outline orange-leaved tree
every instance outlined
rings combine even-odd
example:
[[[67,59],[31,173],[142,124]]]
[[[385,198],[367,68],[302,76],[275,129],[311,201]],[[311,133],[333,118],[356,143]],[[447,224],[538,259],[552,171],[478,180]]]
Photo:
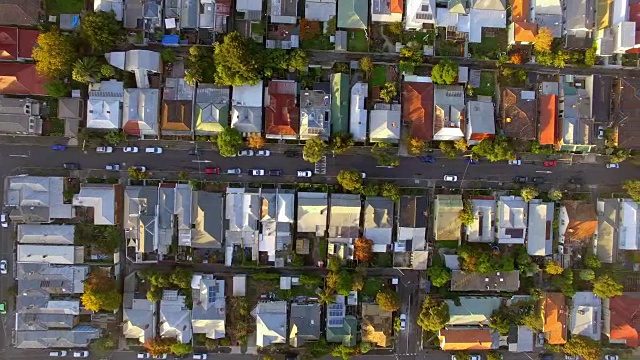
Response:
[[[372,251],[373,241],[369,239],[363,238],[357,238],[355,241],[355,252],[354,257],[359,261],[370,261],[373,255]]]

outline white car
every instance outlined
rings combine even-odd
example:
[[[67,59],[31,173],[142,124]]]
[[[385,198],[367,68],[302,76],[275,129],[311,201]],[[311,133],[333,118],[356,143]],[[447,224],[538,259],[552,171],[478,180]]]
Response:
[[[508,163],[510,165],[515,165],[520,166],[522,164],[521,159],[517,159],[513,160],[509,160]]]
[[[193,359],[200,360],[204,360],[208,358],[208,355],[204,353],[194,353],[193,355]]]
[[[151,357],[149,353],[137,353],[137,358],[140,359],[149,359]]]
[[[242,150],[237,153],[237,156],[254,156],[254,151],[250,149],[244,149],[246,150]]]
[[[298,171],[297,172],[297,177],[301,177],[308,178],[312,177],[312,171],[307,171],[309,170],[303,171],[304,170],[300,170]]]
[[[399,316],[400,322],[400,330],[406,330],[406,318],[407,320],[406,314],[402,314]]]
[[[265,174],[265,170],[263,169],[250,169],[249,172],[250,175],[255,176],[264,176]]]
[[[125,153],[129,153],[129,152],[133,153],[137,153],[139,152],[139,148],[134,146],[127,146],[129,147],[124,147],[123,150]]]
[[[73,353],[73,357],[76,358],[85,358],[89,357],[89,351],[85,350],[81,350],[83,351],[74,351]]]
[[[99,146],[101,147],[97,147],[96,150],[97,153],[112,153],[113,151],[113,147],[109,146]]]
[[[611,169],[618,169],[620,166],[620,164],[616,163],[607,163],[606,166],[606,168]]]
[[[163,354],[159,355],[155,355],[154,354],[153,359],[167,359],[168,354],[167,356],[167,354]]]
[[[8,273],[8,269],[7,262],[6,260],[1,260],[0,263],[0,274],[4,274],[3,275]]]
[[[145,149],[145,153],[162,154],[163,152],[163,148],[159,147],[148,147],[146,148]]]
[[[120,168],[120,164],[114,163],[110,163],[112,164],[107,164],[105,168],[106,170],[115,171],[119,171],[121,167]]]
[[[605,360],[619,360],[619,356],[617,355],[605,355]]]
[[[445,175],[444,177],[444,181],[449,182],[456,182],[457,180],[457,176],[455,175]]]
[[[481,360],[481,356],[476,354],[474,355],[470,355],[470,360]],[[451,355],[451,360],[457,360],[456,355]]]
[[[133,169],[135,169],[141,172],[146,172],[146,170],[147,170],[145,166],[137,165],[133,166],[130,167]]]
[[[2,228],[8,228],[8,219],[6,214],[0,214],[0,221]]]
[[[266,150],[266,149],[264,150],[259,150],[254,154],[257,156],[270,156],[270,150]]]
[[[233,169],[228,169],[226,173],[230,175],[240,175],[242,172],[243,171],[239,168],[231,168]]]
[[[603,139],[604,137],[604,126],[600,125],[599,125],[597,130],[597,138],[599,139]]]
[[[366,179],[367,175],[366,172],[361,172],[361,177],[362,179]]]
[[[67,356],[67,351],[63,350],[59,350],[61,351],[50,351],[49,354],[50,357],[62,357]]]

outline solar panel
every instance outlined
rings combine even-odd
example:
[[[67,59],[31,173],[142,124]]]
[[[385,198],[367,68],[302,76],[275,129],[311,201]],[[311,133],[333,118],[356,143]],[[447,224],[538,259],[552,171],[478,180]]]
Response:
[[[215,286],[209,286],[208,289],[208,302],[211,303],[215,302],[216,295],[215,290]]]

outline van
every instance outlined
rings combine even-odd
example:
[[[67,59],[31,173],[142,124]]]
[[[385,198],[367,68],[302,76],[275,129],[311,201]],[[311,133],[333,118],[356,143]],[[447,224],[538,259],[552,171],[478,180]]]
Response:
[[[240,175],[241,173],[241,169],[239,168],[232,168],[227,170],[227,174],[234,175]]]
[[[207,358],[207,354],[201,353],[200,354],[196,353],[197,354],[193,354],[193,359],[202,360],[208,359]]]
[[[49,354],[50,357],[62,357],[67,356],[67,351],[63,350],[58,350],[60,351],[50,351]]]

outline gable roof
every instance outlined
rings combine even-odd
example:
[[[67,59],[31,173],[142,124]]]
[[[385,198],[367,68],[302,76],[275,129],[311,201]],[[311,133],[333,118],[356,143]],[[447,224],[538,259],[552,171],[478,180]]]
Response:
[[[260,347],[265,347],[272,344],[285,343],[287,322],[287,302],[283,301],[277,301],[275,302],[268,302],[258,303],[252,314],[256,319],[256,345]]]
[[[434,91],[433,130],[433,140],[455,140],[463,137],[464,121],[464,111],[465,107],[464,96],[464,88],[459,85],[436,85]]]
[[[307,341],[312,341],[319,340],[321,329],[321,306],[316,303],[302,304],[292,303],[290,310],[290,328],[289,341],[290,345],[297,347],[301,346]]]
[[[530,5],[530,0],[510,0],[511,8],[511,12],[512,22],[524,22],[529,21]]]
[[[502,11],[506,10],[504,0],[475,0],[472,6],[473,9],[482,10],[489,10]]]
[[[640,80],[632,78],[621,78],[621,85],[626,90],[621,92],[620,97],[620,103],[617,114],[615,113],[614,118],[618,123],[618,146],[622,148],[627,148],[636,149],[640,148],[640,123],[638,120],[640,117],[640,93],[637,91],[640,90]]]
[[[513,22],[514,30],[514,40],[518,42],[523,42],[532,43],[536,41],[536,37],[538,29],[538,25],[534,23],[526,22]]]
[[[368,0],[338,0],[338,14],[337,25],[339,28],[354,29],[366,29],[368,22]]]
[[[61,119],[82,119],[83,107],[84,105],[82,99],[78,98],[58,98],[58,112],[57,116]]]
[[[461,223],[458,217],[459,213],[463,208],[462,195],[437,195],[435,200],[434,209],[434,234],[436,240],[459,240],[460,238]]]
[[[297,83],[293,81],[278,81],[274,80],[269,83],[268,88],[268,104],[265,108],[265,123],[267,138],[270,135],[278,136],[297,137],[299,129],[299,109],[296,103]]]
[[[557,136],[557,95],[549,94],[551,95],[544,95],[540,98],[539,111],[540,115],[539,120],[540,124],[539,129],[539,143],[542,145],[551,145],[555,144]]]
[[[402,96],[403,108],[402,121],[410,121],[410,136],[422,140],[429,140],[433,139],[434,126],[433,121],[434,97],[434,84],[430,82],[403,82]]]
[[[445,351],[470,350],[489,350],[494,348],[493,343],[494,342],[492,330],[488,329],[443,329],[439,331],[440,348]]]
[[[548,343],[552,345],[563,344],[567,342],[567,309],[565,296],[561,293],[546,293],[542,299],[543,332]]]
[[[191,246],[195,248],[221,248],[222,244],[223,229],[222,218],[224,201],[222,195],[223,194],[200,191],[194,194],[196,198],[195,217],[195,227]]]
[[[535,92],[516,88],[503,88],[501,100],[502,120],[502,127],[506,136],[516,138],[527,140],[532,140],[536,138],[536,118],[537,113],[536,109]]]
[[[640,311],[640,297],[638,293],[626,293],[621,296],[617,296],[604,300],[605,309],[604,314],[604,331],[609,337],[611,341],[622,342],[628,347],[637,348],[640,344],[640,322],[637,315]]]
[[[0,94],[25,95],[45,95],[46,92],[43,86],[44,80],[36,71],[34,64],[10,63],[0,65]]]
[[[125,89],[123,107],[123,131],[128,134],[133,135],[137,135],[158,136],[159,99],[160,95],[159,89],[143,88],[132,88]]]
[[[33,49],[36,45],[37,39],[40,33],[38,30],[20,29],[11,27],[0,27],[0,59],[5,60],[28,59],[32,58],[32,53]]]
[[[446,325],[455,326],[461,326],[466,325],[470,326],[483,325],[488,325],[493,312],[500,308],[502,301],[500,297],[459,297],[459,305],[456,305],[456,301],[450,300],[443,300],[448,305],[449,313],[449,320]]]
[[[398,104],[384,104],[378,103],[370,113],[369,126],[370,133],[369,136],[371,142],[379,141],[390,142],[398,142],[400,138],[400,130],[401,124],[400,120],[401,114],[400,110],[401,106]]]
[[[41,0],[2,0],[0,3],[0,24],[5,25],[13,25],[24,26],[35,25],[39,22],[41,13],[40,11],[41,7]]]
[[[229,123],[229,98],[230,92],[228,87],[222,87],[212,86],[205,84],[199,85],[196,91],[196,96],[195,100],[196,104],[195,114],[196,124],[196,131],[203,132],[221,132]]]
[[[460,271],[461,270],[452,270],[451,287],[451,291],[484,291],[499,292],[503,291],[510,292],[518,291],[520,283],[518,270],[488,274],[477,273]]]
[[[384,310],[377,304],[362,304],[362,321],[361,325],[362,341],[371,343],[381,347],[385,347],[390,346],[392,337],[392,313]]]
[[[594,235],[596,229],[598,224],[597,214],[593,205],[586,202],[573,200],[567,200],[562,202],[562,206],[565,208],[569,222],[566,230],[564,234],[566,240],[582,240]]]

